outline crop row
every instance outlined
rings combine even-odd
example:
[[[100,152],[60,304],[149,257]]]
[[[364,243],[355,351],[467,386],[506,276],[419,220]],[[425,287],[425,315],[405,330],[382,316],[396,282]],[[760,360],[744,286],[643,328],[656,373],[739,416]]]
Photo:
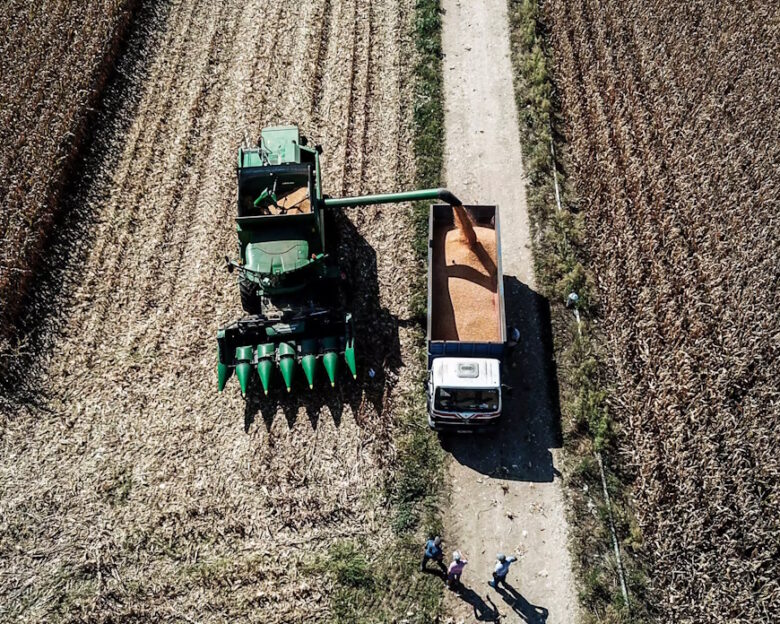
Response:
[[[685,3],[582,0],[554,0],[544,6],[570,155],[568,170],[585,221],[585,244],[598,293],[610,386],[610,410],[619,427],[618,460],[633,476],[633,499],[644,539],[642,554],[652,574],[650,593],[664,621],[768,621],[780,611],[780,558],[778,419],[780,356],[777,282],[780,277],[778,214],[780,195],[777,166],[780,161],[780,74],[776,71],[780,50],[776,12],[768,1],[735,5],[697,0]]]
[[[56,217],[59,196],[67,180],[67,174],[86,130],[90,108],[97,100],[108,77],[136,4],[136,0],[114,0],[82,2],[57,1],[32,3],[21,0],[10,0],[3,5],[3,18],[0,22],[0,183],[0,341],[0,351],[7,349],[13,325]]]

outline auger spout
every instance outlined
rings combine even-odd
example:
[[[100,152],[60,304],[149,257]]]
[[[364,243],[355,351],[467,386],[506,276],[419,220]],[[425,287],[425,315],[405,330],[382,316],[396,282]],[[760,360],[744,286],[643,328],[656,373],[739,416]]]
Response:
[[[460,201],[455,195],[445,188],[435,188],[401,192],[340,198],[327,198],[323,200],[325,208],[343,208],[367,205],[421,201],[428,201],[439,200],[444,202],[453,206],[458,206],[462,205]]]

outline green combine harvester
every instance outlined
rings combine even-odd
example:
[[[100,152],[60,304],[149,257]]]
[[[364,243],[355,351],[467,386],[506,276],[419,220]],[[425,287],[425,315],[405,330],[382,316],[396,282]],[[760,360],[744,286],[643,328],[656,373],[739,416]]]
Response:
[[[239,261],[226,259],[228,271],[237,272],[241,302],[246,315],[218,330],[218,387],[221,392],[235,370],[242,394],[246,396],[253,370],[257,371],[265,395],[273,383],[274,370],[278,369],[287,391],[291,391],[298,367],[302,369],[309,388],[313,388],[321,368],[332,387],[336,384],[342,358],[352,377],[357,378],[355,334],[353,318],[345,303],[348,285],[338,264],[332,210],[364,205],[438,199],[452,205],[461,205],[456,197],[443,188],[345,198],[330,198],[322,195],[319,156],[322,150],[319,146],[310,148],[295,125],[263,128],[258,147],[238,149],[238,215],[236,220],[239,245]]]

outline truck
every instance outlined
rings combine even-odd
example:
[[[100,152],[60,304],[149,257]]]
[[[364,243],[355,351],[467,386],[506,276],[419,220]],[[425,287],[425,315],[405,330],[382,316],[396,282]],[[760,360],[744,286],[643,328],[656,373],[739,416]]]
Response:
[[[507,349],[507,335],[501,259],[499,214],[497,206],[489,205],[466,206],[435,204],[429,208],[427,342],[428,376],[426,386],[429,426],[436,430],[472,431],[489,428],[497,423],[502,413],[504,394],[510,389],[502,384],[503,365]]]

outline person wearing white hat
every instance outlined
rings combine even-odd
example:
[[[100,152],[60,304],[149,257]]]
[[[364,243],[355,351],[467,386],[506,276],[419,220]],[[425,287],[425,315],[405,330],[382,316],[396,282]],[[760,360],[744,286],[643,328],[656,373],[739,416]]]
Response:
[[[460,551],[455,551],[453,554],[453,559],[449,566],[447,576],[447,583],[449,588],[453,589],[459,586],[462,573],[465,566],[468,562],[465,558],[462,557]]]
[[[493,574],[493,580],[487,583],[492,587],[498,589],[499,584],[503,583],[506,587],[506,579],[509,569],[511,563],[517,561],[516,557],[512,556],[508,557],[501,553],[497,554],[497,562]]]

